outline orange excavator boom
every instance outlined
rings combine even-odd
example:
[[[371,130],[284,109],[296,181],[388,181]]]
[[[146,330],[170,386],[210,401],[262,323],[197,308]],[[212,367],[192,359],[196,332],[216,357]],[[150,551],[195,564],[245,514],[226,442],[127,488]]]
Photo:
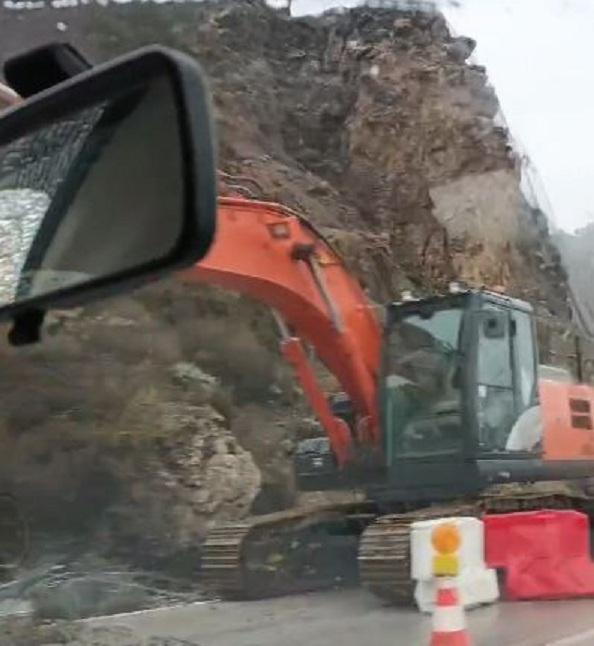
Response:
[[[197,265],[183,273],[184,279],[214,284],[247,295],[270,306],[279,325],[282,352],[295,369],[304,391],[327,433],[338,462],[342,465],[352,459],[354,442],[376,446],[380,444],[378,420],[377,383],[380,359],[381,329],[368,298],[355,278],[350,275],[339,255],[317,230],[303,217],[281,205],[240,198],[220,198],[217,237],[208,255]],[[358,422],[354,435],[344,421],[334,416],[325,394],[320,388],[303,342],[311,344],[319,358],[335,376],[353,403]]]

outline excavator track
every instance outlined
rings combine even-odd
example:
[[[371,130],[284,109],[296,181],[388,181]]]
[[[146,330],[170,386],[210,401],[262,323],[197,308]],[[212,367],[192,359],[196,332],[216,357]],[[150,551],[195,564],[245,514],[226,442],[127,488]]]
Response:
[[[226,599],[251,599],[331,587],[337,584],[355,583],[357,579],[356,563],[358,540],[364,526],[376,517],[369,504],[349,502],[298,508],[250,518],[238,523],[223,525],[210,531],[204,543],[201,564],[202,577],[207,589]],[[350,572],[346,564],[351,564]]]
[[[542,509],[582,508],[587,497],[563,483],[538,483],[534,485],[507,485],[490,488],[474,501],[430,506],[410,513],[385,515],[377,519],[364,530],[361,538],[358,558],[360,582],[373,594],[391,605],[411,605],[414,601],[414,584],[410,576],[410,529],[413,522],[444,517],[465,516],[479,516],[483,513],[506,513]]]
[[[407,513],[386,515],[379,518],[364,530],[360,543],[358,559],[360,581],[375,595],[393,605],[408,605],[413,601],[414,584],[410,576],[410,527],[413,522],[452,516],[475,516],[479,514],[478,505],[466,504],[455,505],[446,504],[433,506]]]

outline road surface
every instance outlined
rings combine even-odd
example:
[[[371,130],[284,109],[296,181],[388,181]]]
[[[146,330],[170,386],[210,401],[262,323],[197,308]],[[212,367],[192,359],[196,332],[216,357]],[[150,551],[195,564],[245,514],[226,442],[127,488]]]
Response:
[[[90,620],[86,624],[90,644],[119,644],[117,633],[125,644],[208,646],[409,646],[429,644],[430,620],[413,610],[399,610],[383,606],[364,590],[355,589],[310,594],[253,602],[219,602],[197,604]],[[585,646],[594,644],[594,600],[528,603],[502,603],[468,612],[469,625],[475,646]]]

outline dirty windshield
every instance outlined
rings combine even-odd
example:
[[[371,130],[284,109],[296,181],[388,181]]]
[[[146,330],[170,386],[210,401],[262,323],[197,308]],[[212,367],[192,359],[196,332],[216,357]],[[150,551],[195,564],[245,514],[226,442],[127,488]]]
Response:
[[[393,325],[389,332],[386,383],[386,395],[390,417],[384,426],[392,426],[394,435],[398,442],[394,454],[427,453],[459,449],[463,439],[461,411],[462,393],[460,380],[461,363],[464,359],[460,347],[462,309],[446,309],[407,316]]]
[[[209,82],[217,122],[219,209],[216,241],[200,265],[122,296],[46,313],[41,342],[15,348],[0,334],[0,646],[48,644],[234,646],[298,646],[473,643],[499,645],[594,644],[594,564],[590,551],[594,498],[594,257],[593,0],[210,0],[204,1],[0,0],[0,63],[49,42],[69,43],[94,65],[152,43],[183,51],[201,63]],[[61,127],[2,156],[0,194],[0,293],[23,267],[23,252],[85,131]],[[127,155],[146,199],[127,204],[118,221],[135,241],[134,226],[167,190],[142,171],[147,157]],[[159,144],[168,124],[145,129],[143,138],[153,149],[149,166],[177,175]],[[48,70],[38,62],[13,87],[45,86]],[[0,67],[0,110],[17,100],[4,75]],[[115,194],[108,185],[100,197],[115,206]],[[84,116],[92,127],[101,109]]]

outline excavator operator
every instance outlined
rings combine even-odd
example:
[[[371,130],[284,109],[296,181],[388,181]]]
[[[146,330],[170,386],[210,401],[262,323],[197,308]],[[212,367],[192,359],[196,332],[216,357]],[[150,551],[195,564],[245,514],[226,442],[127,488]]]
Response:
[[[417,388],[420,396],[428,403],[440,400],[449,387],[448,378],[452,371],[453,364],[457,362],[457,353],[448,347],[427,330],[409,323],[403,323],[392,331],[390,338],[391,350],[390,355],[391,359],[390,374],[396,374],[402,377],[411,385]]]

